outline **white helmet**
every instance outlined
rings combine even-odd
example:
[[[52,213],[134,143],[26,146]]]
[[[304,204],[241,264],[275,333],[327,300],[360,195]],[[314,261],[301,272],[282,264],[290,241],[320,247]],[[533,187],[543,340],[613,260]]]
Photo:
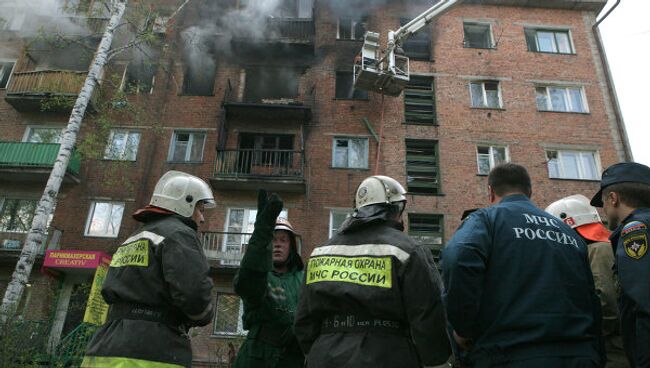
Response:
[[[546,212],[560,219],[568,225],[574,228],[584,225],[594,223],[600,223],[601,221],[600,217],[595,207],[591,206],[588,198],[582,195],[579,194],[566,197],[553,203],[546,208]]]
[[[363,180],[357,189],[355,197],[355,209],[375,204],[385,203],[388,204],[406,201],[406,191],[400,183],[391,177],[376,175],[367,178]]]
[[[215,202],[211,188],[206,182],[199,178],[183,172],[171,170],[167,172],[160,178],[155,187],[150,203],[150,205],[162,208],[176,213],[184,217],[192,217],[196,204],[200,201],[204,201],[205,207],[210,208],[215,207]]]

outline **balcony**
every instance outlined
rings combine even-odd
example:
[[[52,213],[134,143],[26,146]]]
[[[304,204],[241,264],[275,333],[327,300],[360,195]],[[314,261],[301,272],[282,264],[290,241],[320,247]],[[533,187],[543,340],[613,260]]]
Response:
[[[203,232],[202,237],[203,249],[206,256],[211,265],[228,268],[235,268],[239,267],[242,258],[249,240],[252,234],[248,233],[222,232]]]
[[[285,93],[286,96],[290,95],[295,97],[285,97],[275,96],[262,89],[267,87],[260,87],[258,88],[251,83],[247,87],[244,96],[236,96],[229,82],[229,86],[226,90],[223,105],[228,120],[237,119],[261,119],[266,121],[273,120],[277,120],[285,123],[289,120],[305,123],[309,121],[312,115],[313,95],[309,96],[297,96],[297,75],[294,80],[280,81],[270,81],[267,86],[277,86],[275,92],[281,88],[287,88],[287,85],[295,84],[295,93]],[[254,77],[250,80],[261,80],[263,79]]]
[[[56,143],[7,142],[0,142],[0,173],[4,174],[3,180],[18,182],[42,182],[48,179],[59,151],[60,145]],[[79,183],[80,157],[77,152],[73,152],[64,179],[64,183]]]
[[[17,72],[12,74],[7,90],[5,100],[17,110],[28,112],[38,111],[59,112],[70,112],[87,76],[87,72],[83,72],[62,70],[43,70],[39,71]],[[92,111],[94,108],[97,94],[94,94],[91,98],[88,108]]]
[[[294,18],[279,17],[275,18],[267,18],[266,25],[261,33],[258,28],[249,33],[244,33],[234,37],[231,41],[233,48],[236,52],[247,52],[254,51],[258,49],[281,44],[288,46],[284,51],[275,49],[282,52],[301,51],[313,52],[314,44],[314,36],[315,32],[313,19],[309,18]],[[271,53],[274,50],[270,49]]]
[[[217,155],[214,172],[211,182],[214,187],[219,189],[242,190],[255,190],[262,186],[271,191],[304,193],[305,189],[304,170],[304,152],[291,150],[225,149],[217,150]]]
[[[252,233],[222,232],[203,232],[202,235],[203,250],[211,266],[221,268],[238,268],[245,252]],[[300,254],[302,247],[302,240],[299,234],[296,238],[298,253]]]
[[[0,228],[0,258],[11,258],[19,256],[26,241],[28,233],[26,232],[19,232],[5,231]],[[43,257],[46,249],[59,249],[59,241],[62,234],[61,230],[51,227],[48,231],[46,239],[41,249],[38,252],[36,256]]]

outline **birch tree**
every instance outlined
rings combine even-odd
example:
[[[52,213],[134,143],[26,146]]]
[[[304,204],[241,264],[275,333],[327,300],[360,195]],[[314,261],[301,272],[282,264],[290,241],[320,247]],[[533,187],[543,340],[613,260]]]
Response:
[[[35,211],[32,224],[11,279],[7,287],[0,309],[0,322],[6,322],[13,316],[20,301],[25,287],[29,279],[36,258],[46,239],[48,218],[52,213],[81,125],[87,106],[108,61],[115,31],[120,23],[126,8],[127,0],[110,0],[110,18],[93,59],[83,86],[75,102],[66,128],[62,138],[59,151],[43,193]]]

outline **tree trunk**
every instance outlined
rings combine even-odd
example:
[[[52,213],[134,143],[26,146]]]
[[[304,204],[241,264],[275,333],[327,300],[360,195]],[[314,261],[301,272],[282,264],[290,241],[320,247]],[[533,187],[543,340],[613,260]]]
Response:
[[[115,31],[125,11],[127,0],[112,0],[111,5],[111,16],[107,27],[103,35],[83,86],[76,100],[60,145],[60,149],[42,196],[37,206],[31,227],[10,282],[7,287],[0,309],[0,322],[5,322],[13,316],[21,299],[25,285],[28,281],[37,255],[43,247],[46,239],[48,217],[52,213],[69,161],[87,107],[96,86],[103,73]]]

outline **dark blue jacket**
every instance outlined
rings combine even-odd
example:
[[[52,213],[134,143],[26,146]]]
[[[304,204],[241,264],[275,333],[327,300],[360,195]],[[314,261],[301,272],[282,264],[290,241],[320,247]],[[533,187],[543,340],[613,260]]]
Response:
[[[629,360],[638,368],[643,367],[650,367],[650,255],[648,255],[648,239],[650,235],[648,228],[650,224],[650,208],[641,208],[632,212],[611,235],[610,240],[615,249],[615,267],[618,274],[621,289],[618,302],[625,350]]]
[[[539,209],[524,194],[504,197],[499,204],[475,211],[459,228],[444,250],[442,259],[443,277],[445,289],[443,296],[449,321],[459,335],[473,340],[473,347],[469,354],[469,360],[487,365],[542,356],[575,356],[599,359],[600,309],[588,260],[586,244],[573,230],[558,219]]]

